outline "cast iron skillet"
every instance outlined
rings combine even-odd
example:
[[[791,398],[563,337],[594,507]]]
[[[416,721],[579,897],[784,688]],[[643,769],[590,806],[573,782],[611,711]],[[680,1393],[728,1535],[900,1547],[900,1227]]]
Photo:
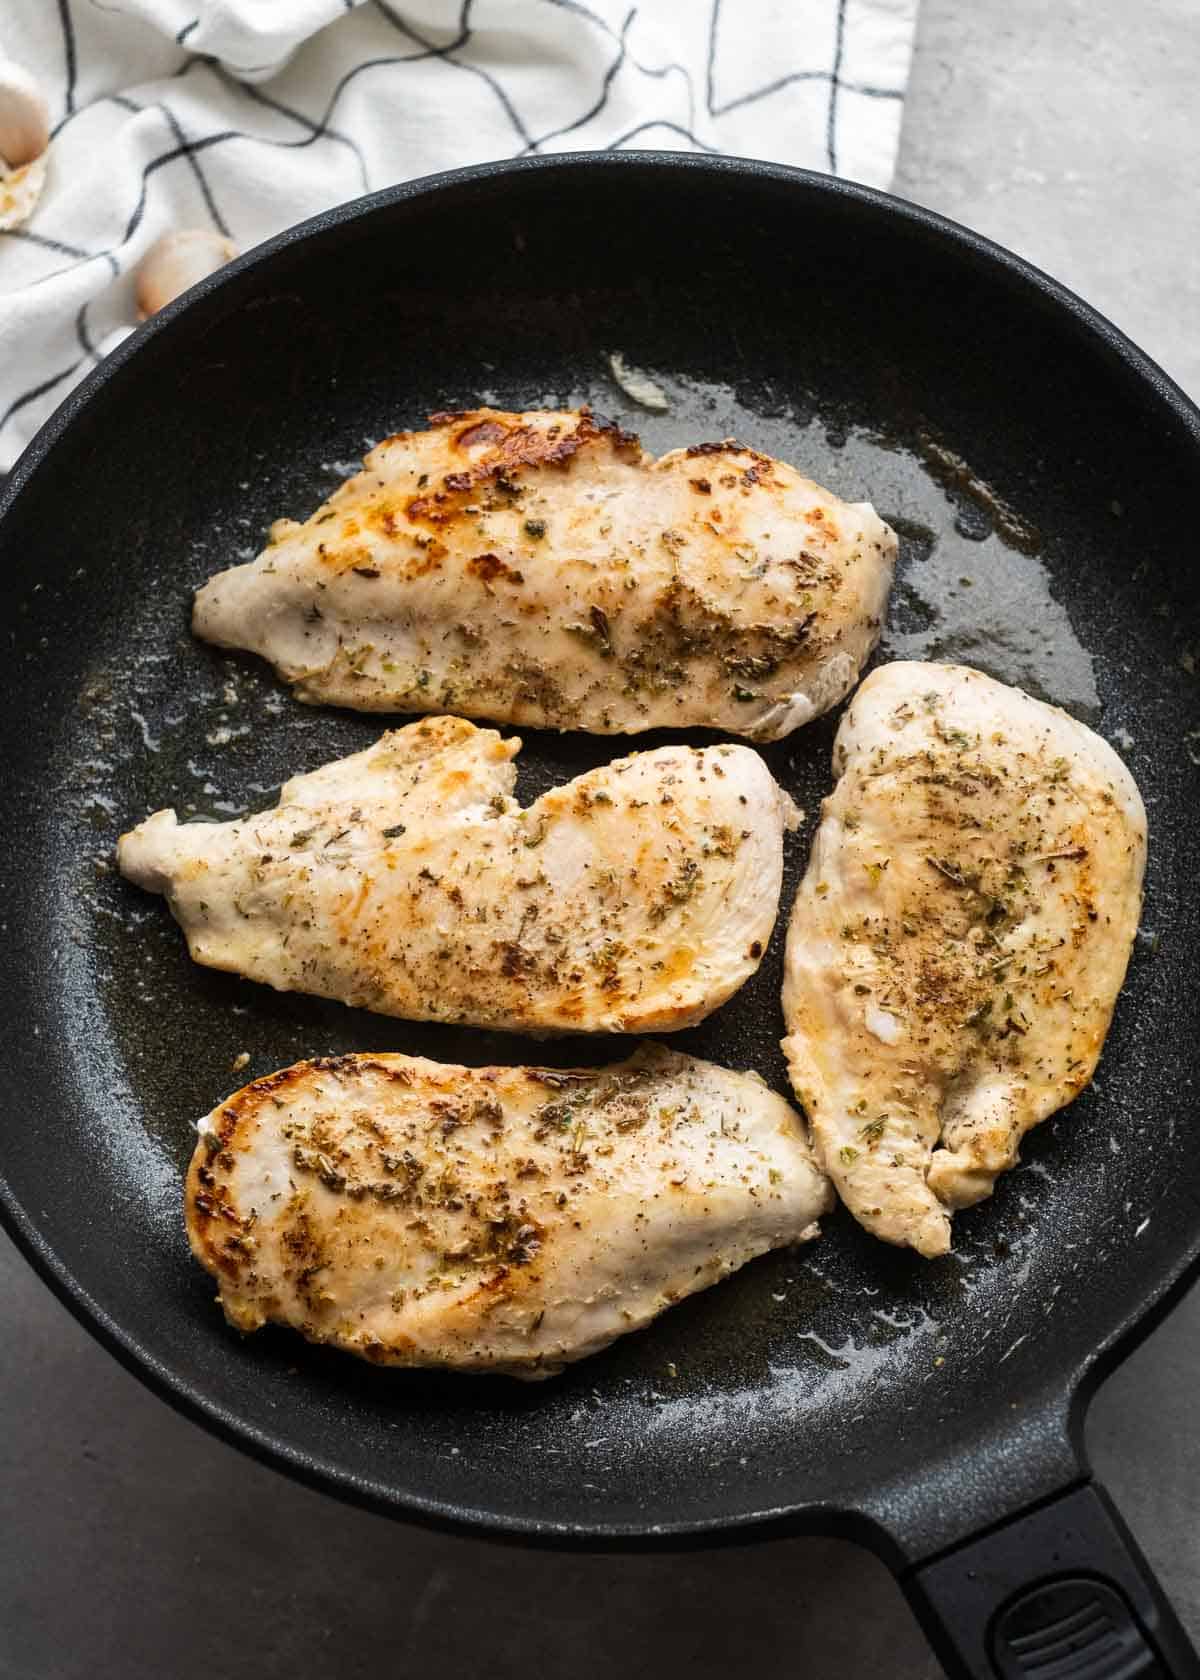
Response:
[[[1194,1012],[1200,897],[1193,888],[1197,777],[1195,509],[1200,505],[1200,416],[1158,370],[1079,300],[1005,252],[928,213],[861,188],[758,163],[638,153],[488,166],[398,188],[325,215],[253,252],[147,325],[65,403],[19,463],[0,517],[0,582],[11,685],[4,717],[2,1200],[5,1223],[44,1277],[108,1346],[166,1397],[228,1438],[313,1483],[387,1511],[547,1542],[615,1544],[784,1529],[839,1530],[872,1545],[896,1568],[945,1663],[960,1675],[1025,1673],[1089,1675],[1200,1672],[1182,1632],[1081,1455],[1085,1398],[1193,1274],[1200,1247],[1200,1156],[1189,1133],[1200,1052]],[[274,1331],[243,1340],[226,1329],[183,1238],[179,1191],[195,1118],[238,1084],[306,1054],[381,1046],[471,1062],[530,1059],[530,1044],[500,1035],[380,1020],[194,968],[167,913],[111,873],[117,832],[165,803],[211,816],[268,802],[283,777],[374,739],[381,720],[301,708],[255,662],[216,655],[187,633],[191,587],[258,544],[271,517],[310,510],[372,438],[487,395],[512,407],[583,398],[636,426],[640,415],[608,376],[612,350],[662,376],[674,409],[640,427],[652,447],[733,433],[790,458],[846,496],[870,495],[905,537],[889,647],[969,658],[1087,711],[1124,747],[1148,801],[1152,838],[1145,924],[1162,938],[1134,962],[1094,1089],[1033,1137],[992,1200],[956,1221],[954,1255],[930,1264],[871,1241],[840,1213],[803,1255],[774,1255],[544,1387],[376,1371]],[[783,918],[760,975],[681,1046],[784,1083],[778,1001]],[[624,750],[621,742],[530,734],[521,763],[525,794]],[[835,721],[826,719],[765,753],[815,821]],[[535,1060],[594,1061],[619,1049],[589,1041],[534,1049]],[[809,840],[791,843],[785,911]]]

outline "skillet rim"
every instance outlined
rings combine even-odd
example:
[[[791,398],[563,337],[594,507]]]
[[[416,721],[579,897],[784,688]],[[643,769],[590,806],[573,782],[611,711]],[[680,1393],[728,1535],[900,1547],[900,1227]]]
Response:
[[[749,158],[655,150],[600,153],[576,151],[519,159],[501,159],[415,178],[327,209],[255,246],[194,286],[137,328],[65,397],[26,446],[0,494],[0,524],[82,411],[148,341],[174,326],[192,305],[248,271],[313,237],[352,226],[393,205],[484,181],[529,173],[566,174],[628,169],[750,177],[858,204],[881,217],[918,228],[942,245],[1002,272],[1016,288],[1045,301],[1081,335],[1100,346],[1157,399],[1200,457],[1200,407],[1110,320],[1063,284],[1000,244],[937,212],[875,188],[813,171]],[[895,1559],[895,1545],[874,1510],[920,1494],[923,1465],[904,1466],[870,1511],[803,1499],[756,1510],[657,1523],[564,1522],[492,1512],[390,1486],[385,1481],[358,1477],[252,1424],[173,1373],[91,1297],[86,1284],[60,1261],[0,1172],[0,1223],[31,1267],[79,1322],[127,1369],[181,1414],[273,1468],[372,1511],[455,1532],[472,1531],[499,1540],[590,1549],[669,1548],[752,1540],[785,1531],[843,1534]],[[1140,1304],[1072,1368],[1055,1373],[1038,1399],[1036,1433],[1052,1437],[1046,1461],[1075,1458],[1080,1480],[1086,1473],[1080,1437],[1087,1403],[1103,1378],[1134,1350],[1200,1276],[1200,1224],[1192,1238],[1145,1291]]]

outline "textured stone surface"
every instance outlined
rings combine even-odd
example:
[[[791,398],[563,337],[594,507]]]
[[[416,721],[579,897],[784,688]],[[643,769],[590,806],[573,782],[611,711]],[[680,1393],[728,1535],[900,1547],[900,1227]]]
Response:
[[[1007,0],[923,0],[895,189],[1006,244],[1079,292],[1123,329],[1193,396],[1200,394],[1200,103],[1195,86],[1200,49],[1200,11],[1193,0],[1149,0],[1135,7],[1118,0]]]
[[[74,1680],[95,1675],[137,1680],[369,1674],[611,1677],[783,1672],[935,1680],[940,1672],[887,1572],[869,1555],[841,1542],[806,1540],[673,1557],[553,1556],[407,1528],[334,1503],[259,1467],[172,1414],[89,1340],[0,1238],[0,1680]],[[897,189],[1011,245],[1094,301],[1192,392],[1200,395],[1200,106],[1193,89],[1200,25],[1194,1],[1046,0],[924,0]],[[1088,1429],[1094,1460],[1196,1637],[1200,1638],[1200,1452],[1193,1394],[1200,1366],[1200,1294],[1185,1302],[1099,1394]]]

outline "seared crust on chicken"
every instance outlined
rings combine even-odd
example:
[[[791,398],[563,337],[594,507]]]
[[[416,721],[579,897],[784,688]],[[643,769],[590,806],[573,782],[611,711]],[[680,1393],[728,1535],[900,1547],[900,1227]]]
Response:
[[[902,662],[880,667],[863,683],[840,726],[833,751],[837,786],[828,800],[790,923],[783,999],[788,1036],[783,1040],[795,1089],[809,1116],[818,1155],[853,1215],[874,1234],[933,1256],[950,1247],[950,1213],[989,1195],[998,1174],[1015,1164],[1022,1134],[1073,1099],[1092,1079],[1121,986],[1139,919],[1146,850],[1146,815],[1132,776],[1109,745],[1072,716],[966,667]]]
[[[675,1030],[699,1022],[755,972],[774,926],[782,877],[782,835],[796,813],[758,754],[746,746],[667,747],[617,760],[547,792],[526,810],[513,799],[519,743],[460,719],[435,717],[386,734],[375,746],[286,783],[273,810],[229,823],[178,822],[174,811],[160,811],[120,839],[118,867],[135,884],[166,895],[195,960],[288,990],[306,991],[385,1014],[534,1032]]]
[[[759,1080],[648,1044],[623,1063],[599,1071],[453,1066],[400,1055],[355,1055],[301,1063],[246,1086],[205,1118],[187,1182],[186,1215],[192,1250],[218,1281],[225,1316],[242,1331],[275,1321],[380,1364],[447,1367],[541,1378],[597,1350],[767,1250],[810,1238],[832,1199],[792,1109]]]
[[[779,739],[848,694],[878,637],[894,563],[897,539],[867,503],[848,505],[782,463],[731,441],[672,451],[656,461],[629,435],[583,411],[509,413],[485,408],[430,417],[430,431],[397,433],[371,451],[364,466],[304,523],[279,520],[262,555],[213,578],[196,593],[193,628],[206,640],[264,655],[303,700],[371,711],[447,712],[518,724],[612,734],[699,724],[759,740]]]

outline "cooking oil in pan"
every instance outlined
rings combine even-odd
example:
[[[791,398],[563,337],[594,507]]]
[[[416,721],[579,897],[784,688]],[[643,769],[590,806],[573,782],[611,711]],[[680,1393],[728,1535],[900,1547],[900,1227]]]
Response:
[[[122,1065],[104,1078],[125,1089],[152,1131],[130,1177],[153,1183],[174,1231],[179,1170],[192,1145],[190,1122],[241,1079],[326,1048],[405,1047],[404,1024],[346,1012],[318,1000],[287,998],[191,967],[163,906],[135,894],[113,875],[112,850],[119,829],[160,805],[174,804],[183,818],[223,819],[270,803],[282,776],[367,744],[383,727],[381,719],[298,707],[260,663],[220,654],[193,641],[185,626],[190,586],[247,554],[225,550],[215,527],[174,595],[143,600],[113,651],[101,656],[81,699],[95,754],[80,792],[69,937],[98,1015],[96,1029]],[[1037,532],[934,439],[896,441],[722,385],[654,374],[670,405],[665,413],[638,408],[601,367],[588,386],[543,393],[496,392],[497,403],[570,407],[584,401],[639,433],[654,452],[727,435],[782,458],[848,500],[871,499],[902,539],[897,581],[879,657],[963,660],[1094,721],[1100,712],[1095,670],[1054,591]],[[703,1399],[738,1410],[749,1375],[766,1383],[770,1405],[792,1413],[846,1387],[871,1384],[886,1360],[915,1359],[935,1388],[940,1377],[939,1328],[988,1271],[1000,1228],[1011,1247],[1022,1242],[1024,1215],[1013,1192],[977,1241],[964,1229],[953,1260],[886,1298],[867,1287],[896,1257],[880,1257],[843,1216],[803,1255],[771,1257],[708,1298],[676,1308],[654,1332],[664,1360],[682,1375],[646,1390],[636,1346],[606,1356],[654,1420],[645,1427],[673,1427]],[[783,1081],[778,1052],[778,950],[786,921],[787,898],[767,964],[746,993],[712,1022],[717,1043],[684,1046]],[[829,725],[818,725],[765,752],[774,770],[808,808],[810,828],[828,784]],[[448,1060],[517,1059],[527,1048],[513,1041],[462,1033],[436,1051]],[[178,1009],[187,1013],[187,1055],[162,1056],[158,1042]],[[312,484],[312,508],[334,488],[328,467]],[[530,758],[556,754],[550,737],[527,745]],[[796,837],[788,869],[802,868],[805,839]],[[609,758],[621,745],[602,742],[596,748]]]

